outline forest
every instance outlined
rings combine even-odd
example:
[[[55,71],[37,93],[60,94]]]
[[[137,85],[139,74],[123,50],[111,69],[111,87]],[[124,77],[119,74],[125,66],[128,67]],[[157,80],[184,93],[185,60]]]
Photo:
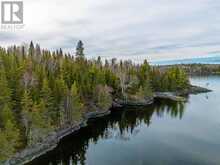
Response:
[[[94,111],[105,111],[112,107],[113,102],[118,99],[126,101],[129,100],[142,100],[153,96],[155,92],[179,91],[188,88],[190,85],[189,79],[185,71],[177,66],[164,70],[149,65],[146,59],[142,64],[134,64],[131,60],[121,61],[114,58],[110,60],[104,60],[99,57],[96,59],[86,59],[83,42],[79,41],[76,46],[75,54],[64,53],[62,49],[55,51],[50,51],[46,49],[41,49],[39,44],[32,43],[20,46],[13,46],[6,48],[0,47],[0,160],[5,160],[21,149],[41,141],[51,132],[64,128],[69,125],[74,125],[81,121],[86,113]]]
[[[200,76],[204,75],[202,76],[209,75],[219,75],[220,73],[220,65],[218,64],[198,64],[194,63],[196,64],[179,64],[178,67],[182,68],[188,75],[193,76]],[[170,67],[174,67],[172,66],[158,66],[161,68],[166,69]]]

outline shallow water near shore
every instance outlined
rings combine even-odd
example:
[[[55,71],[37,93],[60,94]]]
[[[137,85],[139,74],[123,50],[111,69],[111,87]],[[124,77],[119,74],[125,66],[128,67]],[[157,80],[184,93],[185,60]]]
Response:
[[[199,85],[213,90],[213,92],[189,96],[186,103],[178,103],[166,100],[158,100],[152,105],[146,107],[130,108],[124,108],[124,110],[116,109],[108,116],[89,121],[88,126],[82,129],[76,133],[65,138],[61,141],[57,148],[28,164],[33,165],[56,165],[60,164],[65,165],[72,165],[76,164],[83,165],[111,165],[115,164],[122,165],[144,165],[148,164],[159,165],[192,165],[220,165],[220,106],[219,102],[220,98],[220,76],[210,76],[208,77],[193,77],[190,82],[194,85]]]

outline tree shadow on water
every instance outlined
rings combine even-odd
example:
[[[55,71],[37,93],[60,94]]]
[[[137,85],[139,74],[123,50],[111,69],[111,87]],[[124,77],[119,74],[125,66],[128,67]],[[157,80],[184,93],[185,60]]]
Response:
[[[29,163],[29,165],[40,165],[38,164],[47,165],[60,165],[58,164],[67,165],[71,165],[78,164],[82,165],[86,164],[86,154],[88,149],[91,144],[97,144],[99,140],[112,140],[128,141],[135,136],[140,132],[140,128],[142,124],[148,126],[152,124],[152,116],[155,115],[158,117],[164,117],[168,115],[174,118],[182,119],[184,114],[185,106],[185,102],[175,102],[167,100],[156,100],[155,104],[144,107],[125,107],[122,109],[114,109],[110,115],[97,119],[88,121],[88,126],[81,129],[77,132],[64,138],[54,150]]]

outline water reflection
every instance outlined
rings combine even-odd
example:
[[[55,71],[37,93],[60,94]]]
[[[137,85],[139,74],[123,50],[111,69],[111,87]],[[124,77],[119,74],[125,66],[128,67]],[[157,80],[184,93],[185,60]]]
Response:
[[[32,162],[31,165],[40,165],[38,164],[47,165],[73,165],[78,164],[82,165],[91,163],[86,162],[87,156],[87,150],[91,144],[95,144],[101,139],[112,140],[112,139],[125,142],[136,136],[140,133],[140,126],[143,125],[148,127],[153,121],[152,117],[155,116],[160,118],[164,116],[164,115],[168,115],[173,118],[177,118],[182,119],[184,113],[184,109],[185,103],[179,102],[179,103],[166,100],[157,100],[155,104],[144,108],[127,108],[123,111],[116,109],[114,111],[111,115],[98,119],[91,121],[89,121],[88,126],[82,129],[76,134],[65,138],[59,145],[56,149],[51,152]]]

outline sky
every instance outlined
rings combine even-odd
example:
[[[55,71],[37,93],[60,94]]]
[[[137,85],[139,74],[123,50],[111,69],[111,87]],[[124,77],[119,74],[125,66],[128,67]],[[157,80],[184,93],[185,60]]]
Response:
[[[62,0],[24,0],[24,28],[20,30],[4,30],[0,28],[0,46],[7,46],[17,44],[29,43],[32,39],[34,43],[39,43],[41,47],[53,50],[61,48],[65,51],[74,54],[76,44],[78,40],[82,40],[85,47],[85,53],[88,58],[94,58],[101,56],[103,59],[108,58],[130,59],[140,63],[144,59],[151,61],[179,59],[210,56],[220,54],[220,0],[186,0],[182,1],[178,0],[70,0],[66,1]]]

